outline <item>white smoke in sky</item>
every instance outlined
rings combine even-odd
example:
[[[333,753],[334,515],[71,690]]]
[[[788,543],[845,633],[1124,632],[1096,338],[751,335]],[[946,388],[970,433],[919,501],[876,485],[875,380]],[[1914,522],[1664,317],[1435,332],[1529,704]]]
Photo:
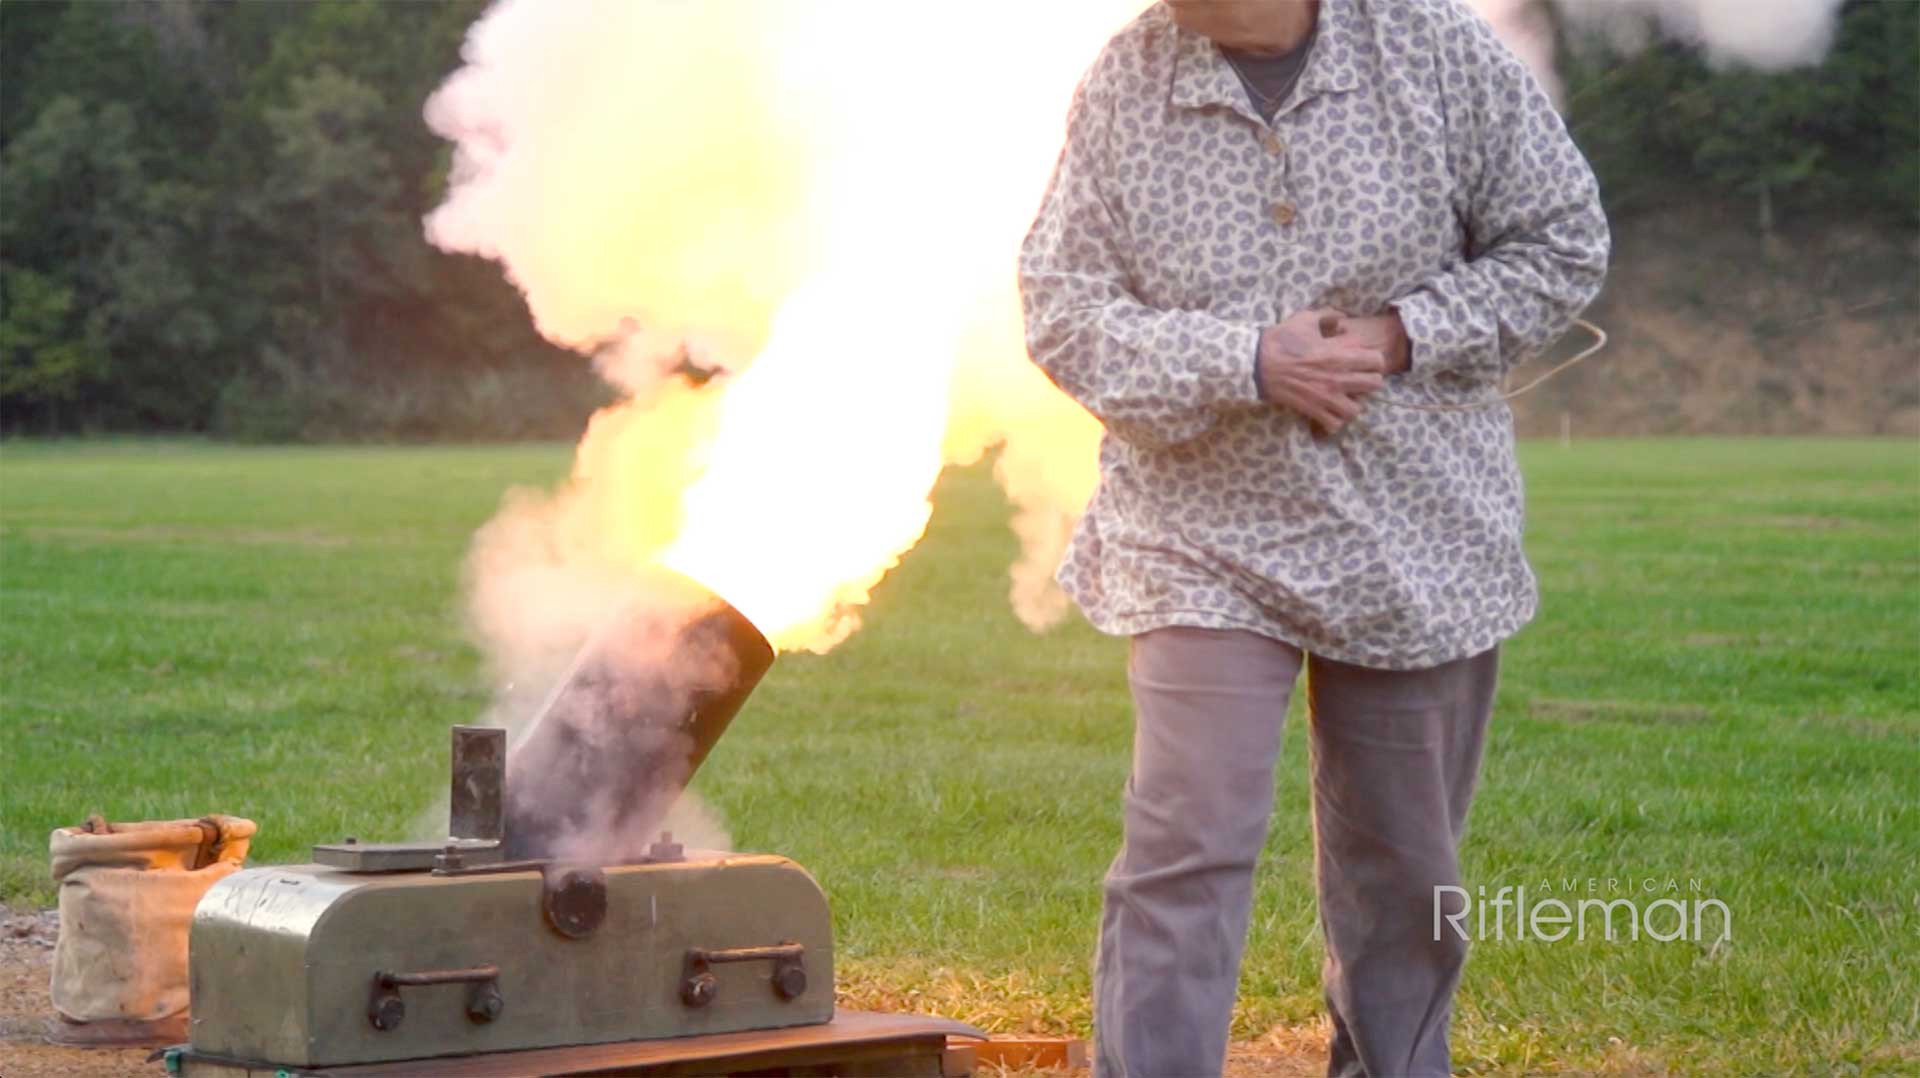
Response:
[[[1560,85],[1554,69],[1553,41],[1551,29],[1539,0],[1469,0],[1470,5],[1489,21],[1503,42],[1526,63],[1535,76],[1558,100],[1560,96]]]
[[[1623,50],[1644,47],[1652,31],[1701,48],[1714,63],[1747,65],[1764,69],[1782,69],[1819,63],[1834,40],[1835,17],[1844,0],[1555,0],[1574,25],[1598,31]]]
[[[1778,70],[1820,63],[1833,41],[1837,14],[1844,0],[1469,0],[1550,90],[1559,91],[1554,71],[1552,36],[1545,9],[1549,3],[1576,33],[1593,36],[1622,53],[1636,52],[1662,37],[1700,48],[1712,63]]]
[[[929,491],[944,466],[971,464],[992,450],[1023,552],[1011,568],[1009,595],[1020,618],[1037,628],[1061,619],[1067,604],[1049,579],[1067,533],[1095,484],[1098,424],[1026,361],[1012,261],[1054,163],[1072,87],[1108,35],[1147,0],[1079,0],[1063,6],[984,0],[922,40],[934,23],[885,0],[501,0],[469,32],[462,66],[426,104],[427,123],[455,145],[446,201],[425,222],[435,245],[495,259],[525,295],[540,332],[587,354],[628,397],[594,418],[563,489],[517,496],[478,537],[469,567],[475,624],[499,675],[554,668],[605,615],[636,570],[660,565],[696,580],[743,611],[781,651],[829,649],[855,627],[860,604],[927,526]],[[671,374],[685,361],[732,372],[696,390]]]
[[[547,338],[588,355],[624,396],[591,420],[567,480],[553,491],[516,491],[475,538],[467,566],[470,617],[499,691],[495,722],[523,726],[601,628],[658,608],[653,576],[668,569],[732,604],[780,651],[830,649],[852,632],[872,589],[924,532],[941,469],[975,463],[991,450],[1022,552],[1008,571],[1012,609],[1035,628],[1060,620],[1068,607],[1049,576],[1095,481],[1098,424],[1025,359],[1012,259],[1056,158],[1071,89],[1104,40],[1147,0],[987,0],[937,18],[888,0],[499,0],[469,32],[461,66],[426,104],[426,122],[455,146],[446,198],[425,223],[436,246],[498,260]],[[714,820],[684,798],[666,824],[696,845],[725,844]],[[684,365],[729,372],[696,386],[682,377]],[[598,805],[600,819],[632,802]],[[616,699],[609,716],[636,711]]]

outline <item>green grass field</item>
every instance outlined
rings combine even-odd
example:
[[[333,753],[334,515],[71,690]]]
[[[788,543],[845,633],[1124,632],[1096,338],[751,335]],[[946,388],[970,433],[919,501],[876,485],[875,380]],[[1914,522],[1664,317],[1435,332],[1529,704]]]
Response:
[[[1456,1061],[1464,1071],[1911,1072],[1920,1064],[1920,451],[1910,441],[1698,441],[1526,445],[1531,550],[1545,593],[1542,616],[1511,643],[1465,864],[1470,888],[1606,877],[1693,881],[1732,910],[1731,942],[1484,942],[1473,950],[1456,1015]],[[567,448],[233,449],[182,442],[0,447],[0,896],[47,903],[46,833],[95,811],[130,819],[236,812],[260,821],[259,859],[297,859],[311,841],[402,834],[443,787],[447,724],[473,720],[487,702],[477,658],[462,636],[458,589],[465,543],[511,484],[548,484],[566,472]],[[849,997],[931,1008],[995,1027],[1084,1032],[1099,879],[1114,848],[1130,737],[1121,644],[1077,624],[1038,638],[1021,629],[1002,598],[1013,545],[1000,495],[980,468],[947,476],[928,538],[880,588],[864,630],[830,656],[783,658],[722,742],[696,784],[745,849],[783,852],[809,866],[832,897]],[[1303,728],[1294,716],[1242,985],[1240,1036],[1319,1016]]]

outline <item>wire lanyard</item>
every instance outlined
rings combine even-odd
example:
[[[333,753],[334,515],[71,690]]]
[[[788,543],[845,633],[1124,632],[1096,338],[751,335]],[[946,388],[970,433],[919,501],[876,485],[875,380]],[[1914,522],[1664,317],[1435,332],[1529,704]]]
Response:
[[[1378,403],[1401,409],[1431,412],[1456,412],[1476,410],[1507,402],[1533,390],[1553,377],[1602,350],[1608,342],[1608,334],[1598,326],[1584,319],[1575,319],[1573,324],[1590,334],[1595,339],[1585,349],[1514,390],[1501,392],[1494,396],[1480,400],[1458,404],[1421,404],[1394,400],[1383,396],[1369,397],[1368,404]],[[1330,315],[1322,319],[1320,327],[1323,336],[1330,336],[1337,331],[1337,319]]]

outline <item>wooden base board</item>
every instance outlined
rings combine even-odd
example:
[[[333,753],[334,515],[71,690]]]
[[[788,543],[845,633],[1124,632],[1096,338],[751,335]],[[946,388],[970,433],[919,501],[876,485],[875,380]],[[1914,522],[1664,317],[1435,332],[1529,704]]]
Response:
[[[281,1067],[270,1063],[222,1059],[194,1054],[190,1048],[168,1051],[168,1070],[187,1078],[409,1078],[430,1072],[437,1078],[549,1078],[620,1075],[641,1078],[688,1078],[692,1076],[747,1075],[792,1078],[958,1078],[949,1071],[948,1037],[984,1041],[985,1033],[963,1023],[935,1017],[841,1010],[826,1024],[759,1031],[318,1068]]]

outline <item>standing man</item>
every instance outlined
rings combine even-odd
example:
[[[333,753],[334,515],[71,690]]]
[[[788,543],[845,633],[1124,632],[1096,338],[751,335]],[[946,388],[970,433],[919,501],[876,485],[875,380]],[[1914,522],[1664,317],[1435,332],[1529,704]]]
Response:
[[[1610,241],[1592,173],[1529,71],[1460,0],[1163,0],[1111,40],[1075,94],[1064,153],[1019,262],[1030,350],[1038,365],[1105,424],[1100,485],[1060,569],[1060,581],[1099,630],[1131,637],[1129,679],[1136,707],[1133,767],[1124,798],[1124,843],[1106,878],[1095,982],[1098,1072],[1106,1078],[1187,1078],[1221,1071],[1284,716],[1299,672],[1308,674],[1318,889],[1335,1075],[1444,1075],[1451,1068],[1446,1030],[1466,944],[1434,930],[1436,887],[1459,884],[1457,856],[1494,695],[1499,644],[1533,617],[1537,590],[1521,549],[1522,493],[1508,408],[1496,398],[1502,375],[1561,335],[1601,285]]]

